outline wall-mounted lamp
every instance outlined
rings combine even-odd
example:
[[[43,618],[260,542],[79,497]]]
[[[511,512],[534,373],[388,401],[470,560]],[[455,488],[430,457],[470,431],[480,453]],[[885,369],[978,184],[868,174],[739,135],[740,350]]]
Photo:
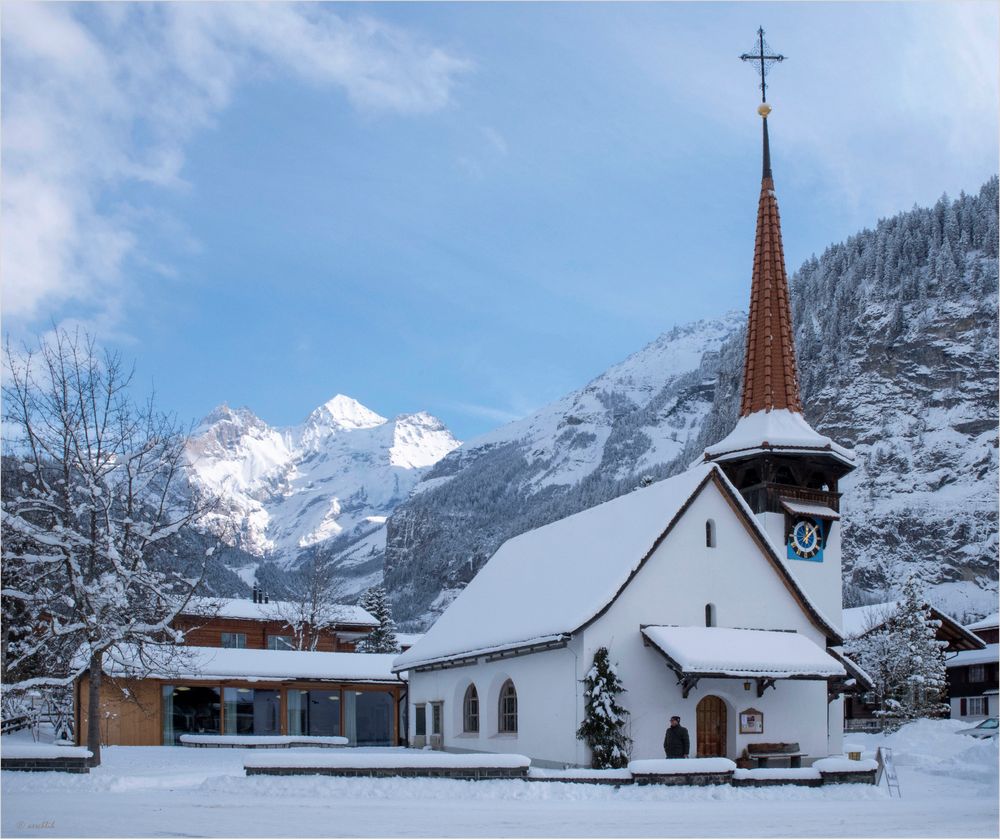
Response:
[[[745,680],[743,685],[744,689],[744,690],[749,691],[751,686],[751,682],[749,680]]]

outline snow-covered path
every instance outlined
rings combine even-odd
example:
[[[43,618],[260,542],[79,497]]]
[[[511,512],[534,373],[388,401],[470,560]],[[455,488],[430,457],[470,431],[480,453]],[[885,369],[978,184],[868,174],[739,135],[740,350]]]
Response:
[[[470,782],[430,779],[342,779],[313,777],[245,778],[241,766],[246,750],[116,747],[105,749],[104,764],[89,775],[3,773],[3,836],[716,836],[997,836],[997,746],[953,734],[955,723],[944,722],[912,739],[909,747],[894,741],[903,798],[889,798],[884,787],[855,786],[767,789],[626,787],[621,789],[557,783]],[[874,738],[852,737],[869,748]]]

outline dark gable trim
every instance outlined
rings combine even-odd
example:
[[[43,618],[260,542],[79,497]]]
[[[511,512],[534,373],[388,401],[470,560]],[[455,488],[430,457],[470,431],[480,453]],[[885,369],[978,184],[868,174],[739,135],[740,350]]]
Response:
[[[588,627],[605,614],[628,586],[658,548],[696,498],[716,473],[718,467],[713,467],[693,491],[675,514],[661,534],[657,537],[652,546],[645,554],[626,580],[619,588],[607,603],[594,615],[570,633],[575,635]]]
[[[749,516],[731,484],[713,471],[712,478],[753,539],[768,559],[788,590],[799,603],[816,628],[825,633],[827,646],[837,646],[843,644],[843,639],[836,628],[827,623],[811,603],[776,553],[770,541],[762,536],[757,523]]]
[[[824,620],[810,602],[775,552],[768,539],[763,538],[757,526],[734,494],[735,490],[721,475],[719,467],[713,464],[713,468],[690,495],[623,584],[605,606],[589,619],[574,630],[572,634],[583,631],[607,612],[643,567],[708,483],[714,482],[751,537],[765,555],[781,580],[816,628],[825,633],[827,646],[843,644],[843,640],[838,631]]]

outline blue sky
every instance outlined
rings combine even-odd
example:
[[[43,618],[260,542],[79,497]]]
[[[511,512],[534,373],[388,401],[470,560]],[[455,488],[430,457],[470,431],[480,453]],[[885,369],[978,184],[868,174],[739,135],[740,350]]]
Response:
[[[160,404],[193,421],[221,402],[248,406],[272,425],[293,425],[336,392],[349,394],[385,416],[427,409],[465,440],[562,396],[672,326],[746,306],[760,168],[757,77],[736,56],[751,49],[758,24],[788,60],[770,74],[772,152],[789,269],[878,218],[978,186],[998,169],[998,23],[995,3],[611,4],[4,4],[3,23],[3,329],[15,340],[77,322],[136,362],[142,387],[154,382]]]

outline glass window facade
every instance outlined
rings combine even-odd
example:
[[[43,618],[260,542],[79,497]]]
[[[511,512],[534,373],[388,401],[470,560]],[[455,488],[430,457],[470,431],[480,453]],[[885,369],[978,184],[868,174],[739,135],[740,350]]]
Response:
[[[288,735],[307,736],[341,736],[341,692],[337,690],[308,690],[290,689],[287,693],[287,731]]]
[[[225,735],[280,735],[280,691],[244,688],[226,687],[224,691],[225,711]]]
[[[162,685],[163,715],[163,745],[180,745],[180,735],[185,734],[220,734],[220,689],[215,687]]]
[[[357,692],[347,691],[354,694],[356,699],[355,706],[356,746],[384,746],[392,745],[392,725],[394,714],[394,706],[392,693],[380,691],[363,691]]]

